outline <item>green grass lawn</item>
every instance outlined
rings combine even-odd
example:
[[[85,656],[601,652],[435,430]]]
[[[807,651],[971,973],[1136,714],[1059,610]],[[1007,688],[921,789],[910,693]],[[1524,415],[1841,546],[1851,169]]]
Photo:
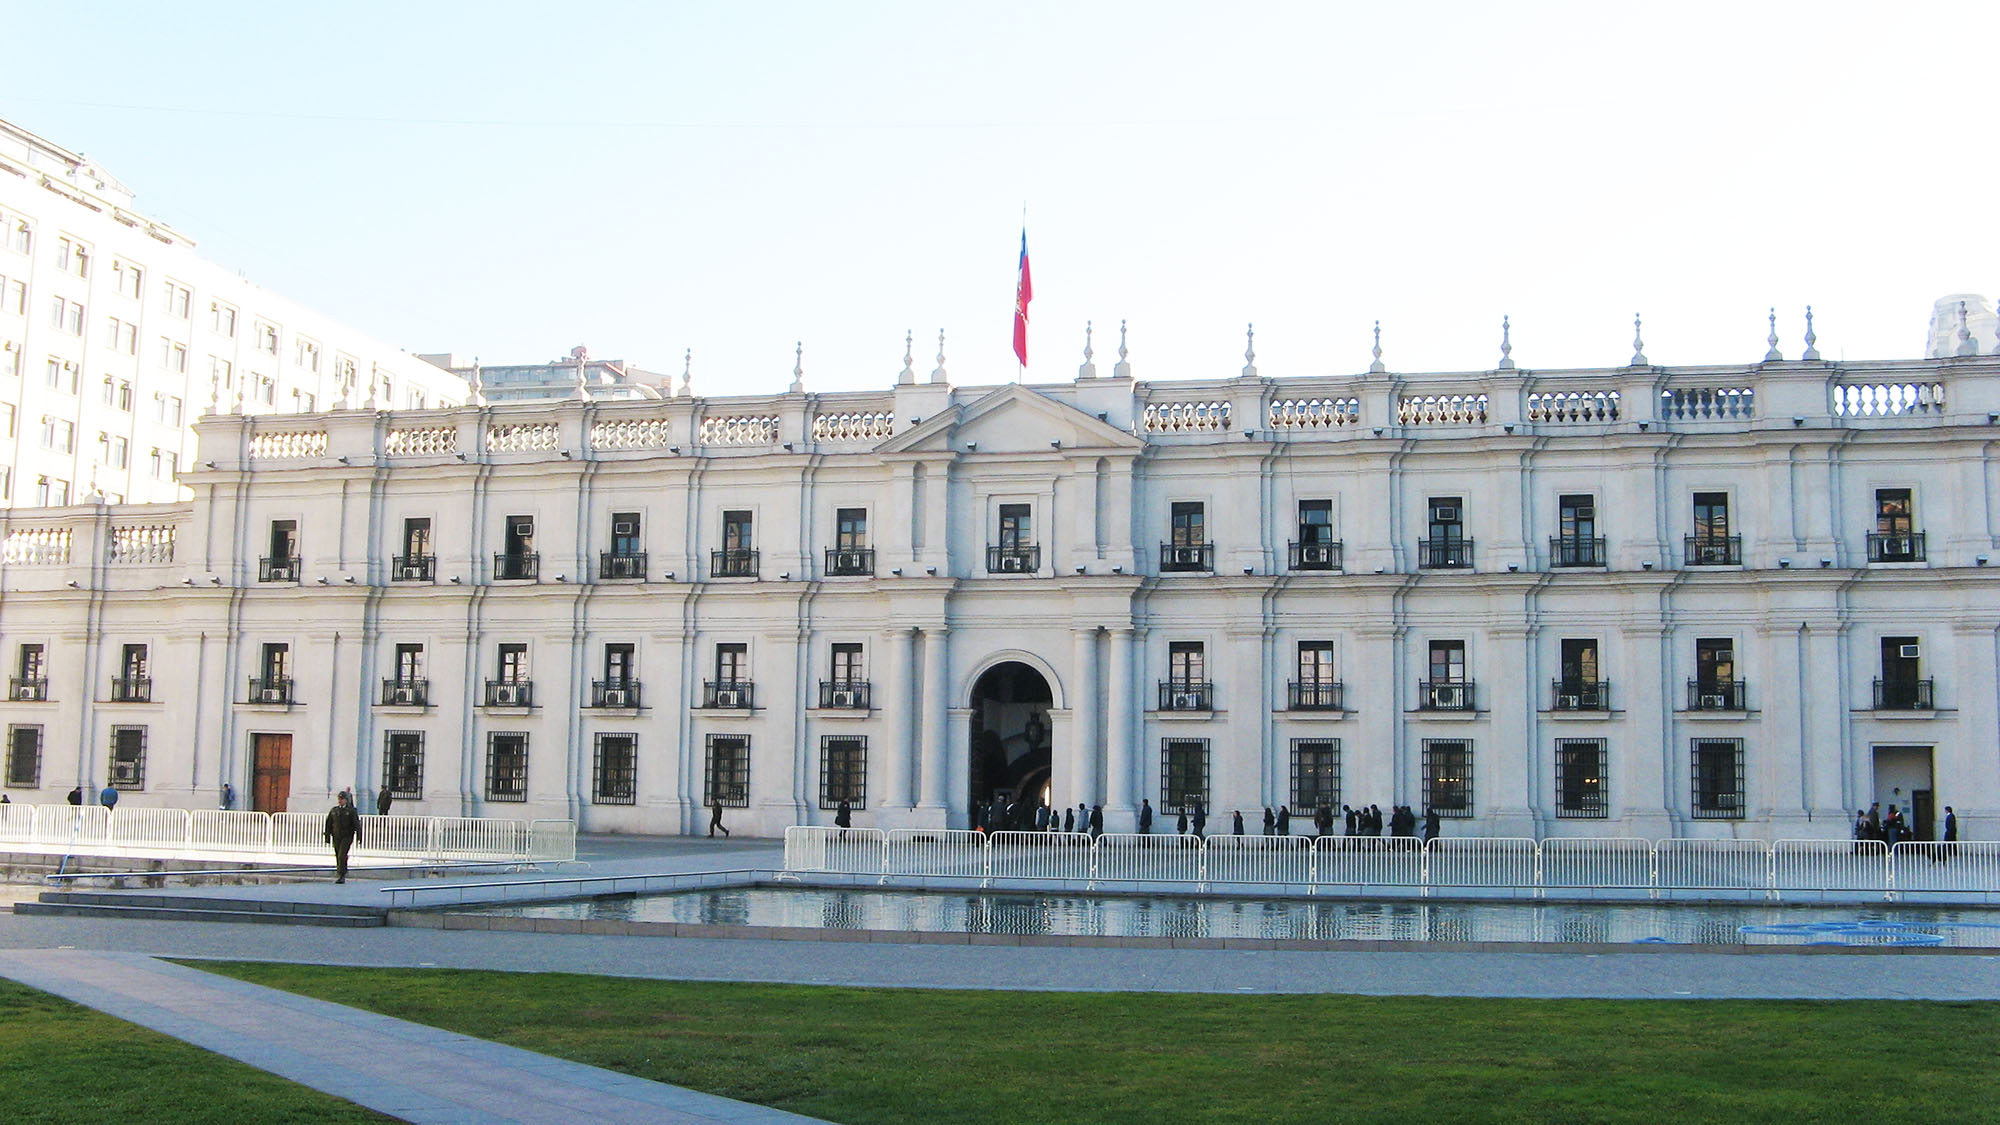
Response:
[[[1876,1116],[1919,1122],[1974,1120],[2000,1113],[2000,1003],[1529,1000],[941,991],[659,981],[572,975],[194,962],[196,967],[645,1077],[843,1122],[1026,1120],[1039,1122],[1364,1121],[1373,1125],[1441,1121],[1849,1121]]]
[[[7,980],[0,980],[0,1117],[9,1123],[74,1122],[378,1122],[391,1120],[360,1107],[152,1031]]]

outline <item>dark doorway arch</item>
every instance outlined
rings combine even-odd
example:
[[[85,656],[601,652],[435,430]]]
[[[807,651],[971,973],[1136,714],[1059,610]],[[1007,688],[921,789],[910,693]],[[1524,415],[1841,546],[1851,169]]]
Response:
[[[1052,760],[1051,730],[1048,713],[1054,698],[1048,681],[1035,668],[1010,660],[991,667],[978,678],[971,692],[970,822],[996,830],[1011,827],[1033,827],[1033,808],[1048,802]],[[1019,809],[1013,824],[995,823],[995,804],[1003,811],[1010,803]]]

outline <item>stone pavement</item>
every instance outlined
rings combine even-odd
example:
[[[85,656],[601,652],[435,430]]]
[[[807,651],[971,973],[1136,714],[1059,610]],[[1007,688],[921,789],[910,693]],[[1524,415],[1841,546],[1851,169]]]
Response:
[[[139,954],[46,950],[0,950],[1,975],[390,1115],[414,1122],[808,1122],[814,1119],[662,1084],[178,966]]]

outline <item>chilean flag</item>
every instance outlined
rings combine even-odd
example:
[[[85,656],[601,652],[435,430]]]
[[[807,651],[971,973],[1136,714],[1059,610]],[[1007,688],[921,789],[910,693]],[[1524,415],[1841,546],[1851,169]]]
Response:
[[[1033,295],[1027,246],[1024,227],[1022,234],[1013,334],[1013,347],[1021,366],[1025,367],[1027,361],[1028,307]]]

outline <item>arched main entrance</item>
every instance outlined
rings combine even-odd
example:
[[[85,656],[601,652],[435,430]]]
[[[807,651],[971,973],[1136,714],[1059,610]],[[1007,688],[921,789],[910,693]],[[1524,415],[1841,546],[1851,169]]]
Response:
[[[984,823],[995,829],[1008,826],[993,823],[990,813],[997,800],[1003,808],[1012,803],[1027,811],[1026,827],[1032,827],[1032,809],[1049,801],[1052,754],[1051,731],[1048,714],[1053,698],[1049,683],[1039,672],[1025,664],[1011,661],[995,665],[980,676],[972,689],[969,745],[971,750],[969,803],[974,824]],[[988,810],[987,819],[981,820],[981,810]]]

